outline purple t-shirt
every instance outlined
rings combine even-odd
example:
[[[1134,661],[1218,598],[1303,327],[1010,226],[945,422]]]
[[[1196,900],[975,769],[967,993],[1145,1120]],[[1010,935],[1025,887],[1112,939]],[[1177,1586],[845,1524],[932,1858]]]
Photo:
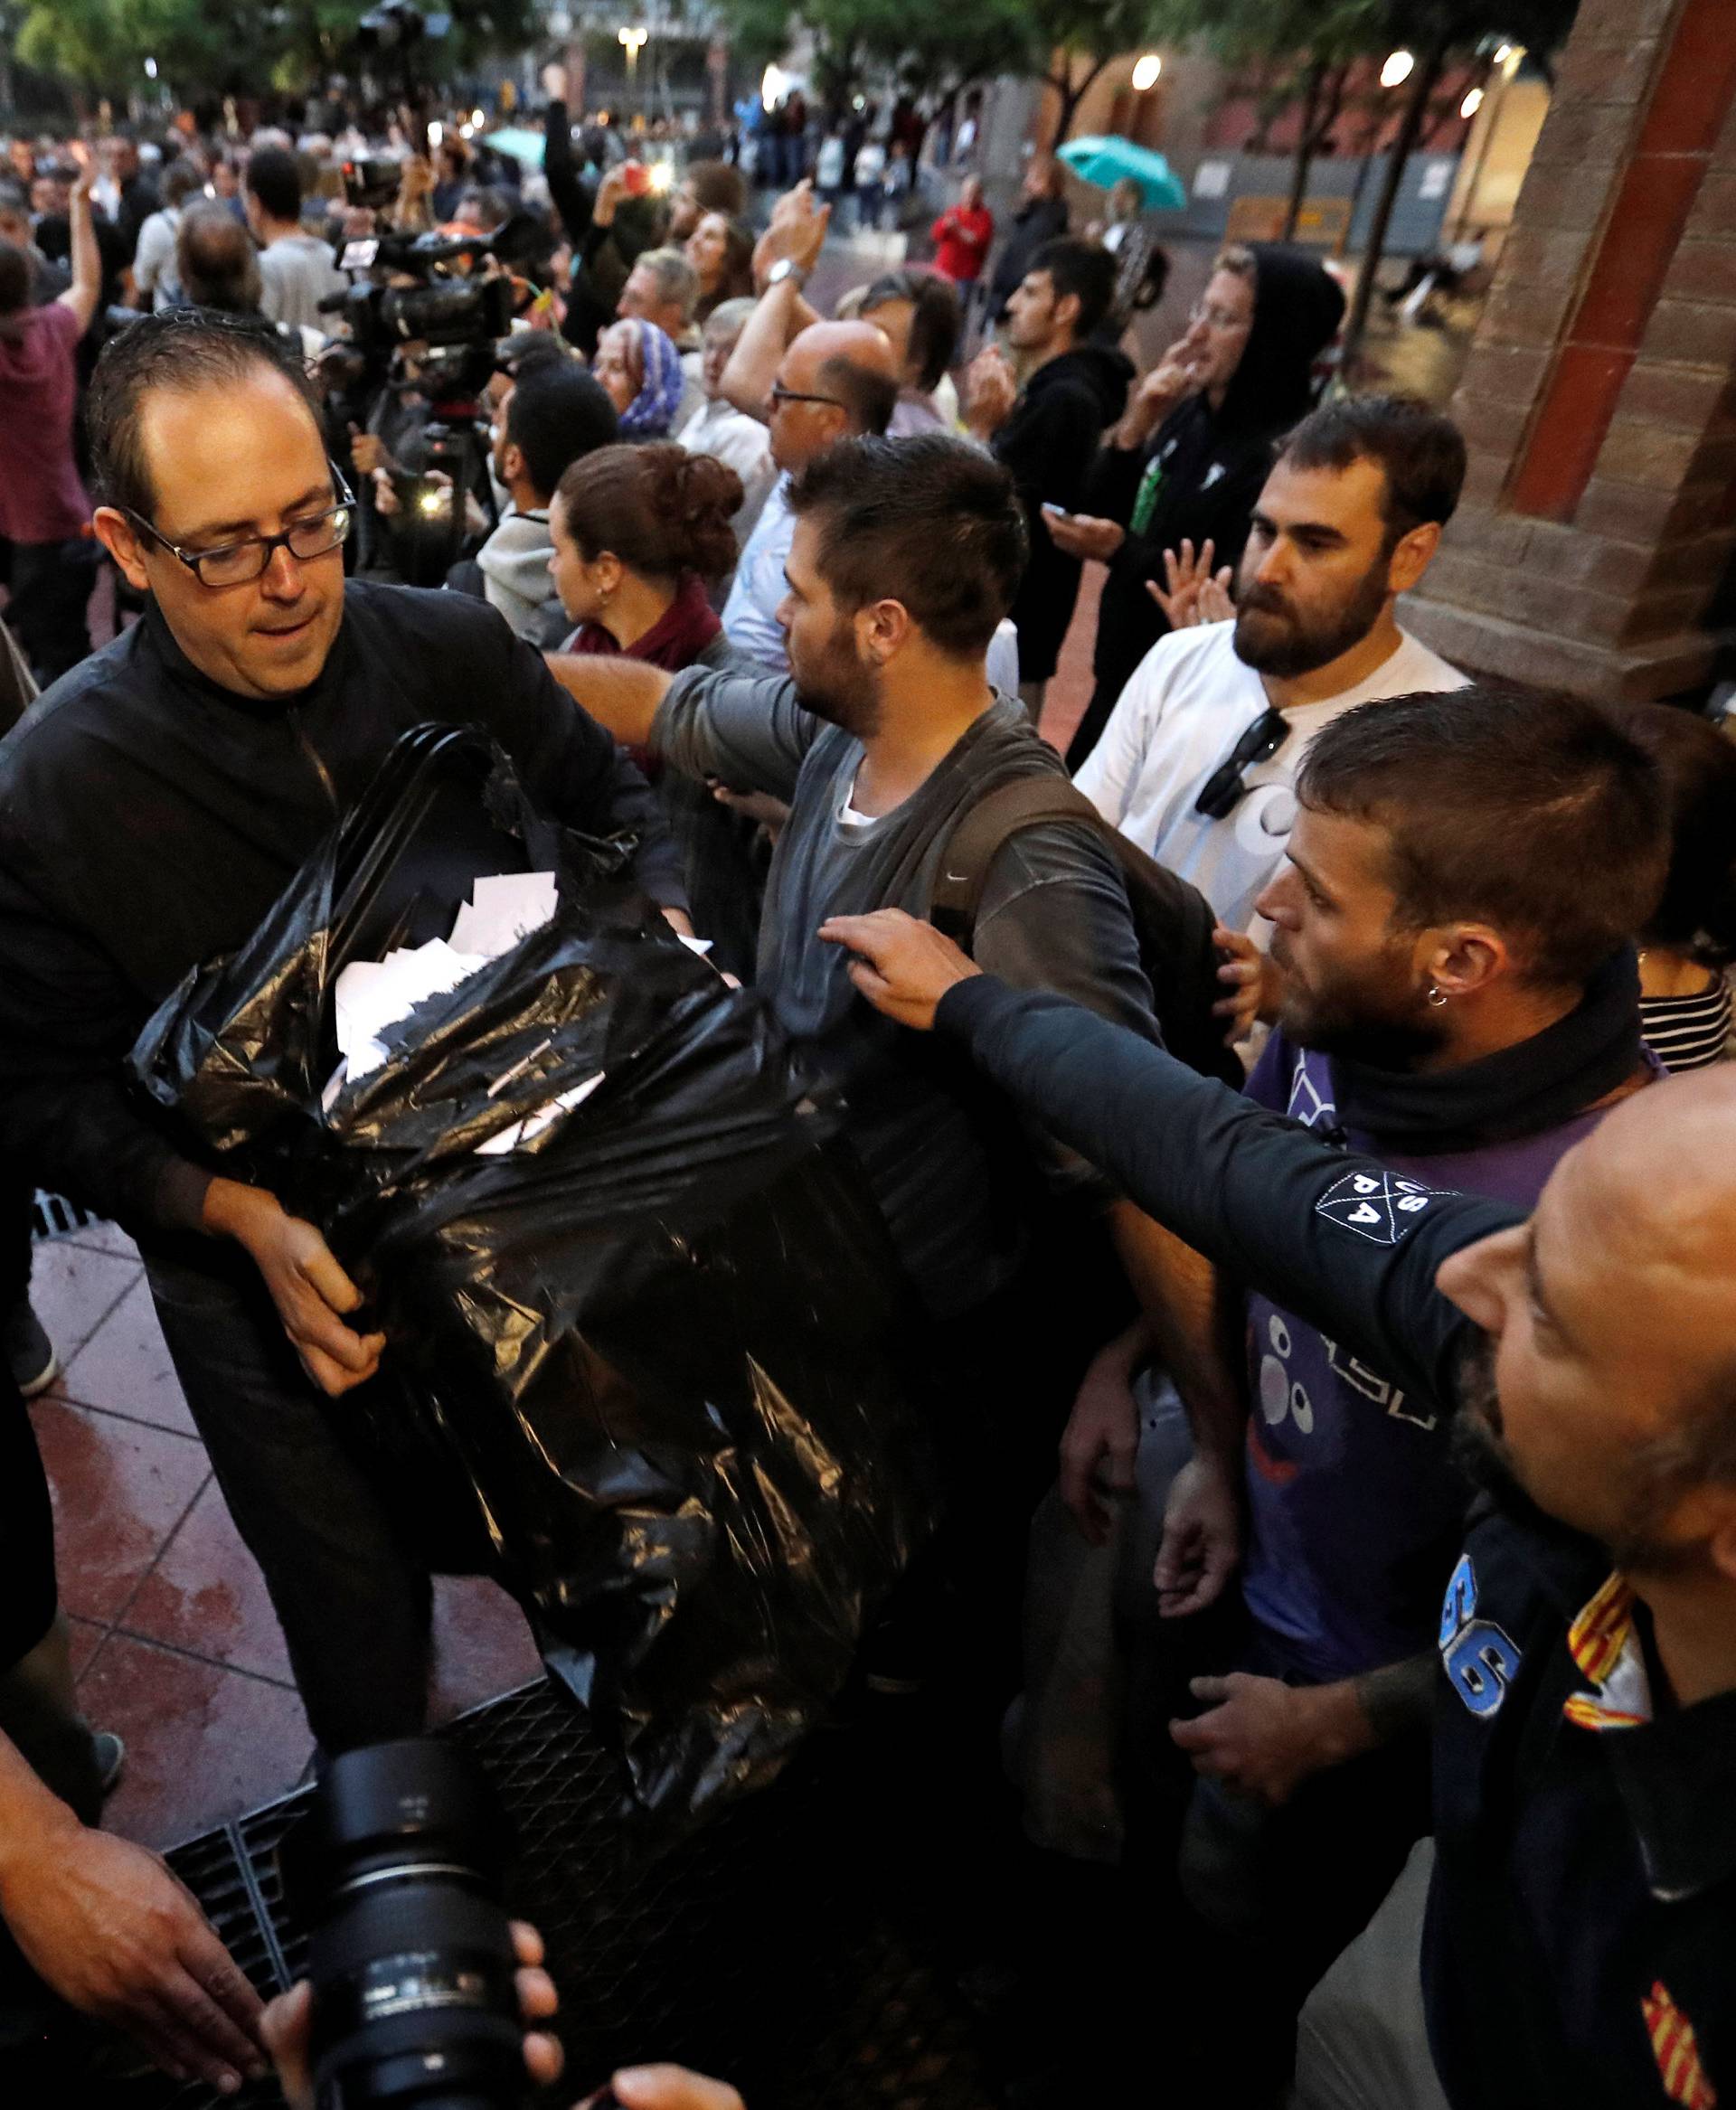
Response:
[[[1256,1294],[1248,1298],[1248,1346],[1251,1399],[1245,1469],[1250,1527],[1242,1591],[1249,1609],[1278,1656],[1308,1682],[1346,1678],[1425,1652],[1437,1639],[1440,1599],[1460,1543],[1468,1488],[1448,1463],[1445,1423],[1430,1401],[1409,1396],[1305,1321]],[[1344,1198],[1346,1210],[1365,1210],[1369,1236],[1382,1236],[1382,1210],[1404,1207],[1407,1182],[1429,1190],[1460,1191],[1532,1208],[1557,1161],[1599,1121],[1592,1110],[1546,1131],[1487,1147],[1421,1157],[1395,1154],[1370,1134],[1350,1132],[1350,1148],[1379,1158],[1397,1177],[1389,1193]],[[1295,1048],[1275,1032],[1247,1085],[1249,1097],[1315,1129],[1339,1126],[1329,1058]]]
[[[72,431],[76,395],[75,353],[81,333],[79,318],[69,306],[57,302],[18,315],[19,335],[0,333],[0,535],[20,543],[54,542],[78,537],[91,515],[73,457]]]

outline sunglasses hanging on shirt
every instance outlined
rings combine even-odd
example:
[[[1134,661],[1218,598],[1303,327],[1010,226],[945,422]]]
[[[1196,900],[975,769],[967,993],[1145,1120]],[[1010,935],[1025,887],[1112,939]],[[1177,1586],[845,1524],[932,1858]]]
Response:
[[[1207,779],[1194,805],[1195,811],[1214,820],[1228,817],[1247,792],[1246,773],[1276,754],[1289,734],[1289,724],[1282,712],[1271,707],[1242,733],[1232,750]]]

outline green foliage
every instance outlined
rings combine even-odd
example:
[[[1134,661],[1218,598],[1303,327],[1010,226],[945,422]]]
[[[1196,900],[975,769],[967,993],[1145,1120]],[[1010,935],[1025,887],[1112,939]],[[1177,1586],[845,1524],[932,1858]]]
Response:
[[[1052,79],[1060,90],[1063,65],[1099,70],[1109,60],[1160,34],[1172,10],[1167,0],[969,0],[949,6],[939,0],[719,0],[737,48],[751,63],[777,57],[787,46],[794,25],[805,26],[816,39],[817,83],[823,92],[844,93],[866,67],[890,67],[915,88],[942,95],[967,82],[1005,73]]]
[[[144,59],[156,58],[160,78],[178,99],[210,92],[257,91],[267,83],[290,89],[308,86],[353,55],[356,23],[372,0],[24,0],[15,49],[24,62],[118,99],[145,88]],[[447,38],[418,48],[414,62],[419,78],[441,78],[471,64],[491,49],[514,49],[535,33],[531,0],[444,0],[454,24]]]

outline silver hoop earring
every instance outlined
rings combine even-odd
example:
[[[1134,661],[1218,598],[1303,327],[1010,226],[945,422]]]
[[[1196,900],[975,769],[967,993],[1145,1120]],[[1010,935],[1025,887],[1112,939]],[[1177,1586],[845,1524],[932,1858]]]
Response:
[[[1444,1008],[1448,1002],[1448,998],[1437,985],[1431,984],[1428,993],[1428,1001],[1431,1007]]]

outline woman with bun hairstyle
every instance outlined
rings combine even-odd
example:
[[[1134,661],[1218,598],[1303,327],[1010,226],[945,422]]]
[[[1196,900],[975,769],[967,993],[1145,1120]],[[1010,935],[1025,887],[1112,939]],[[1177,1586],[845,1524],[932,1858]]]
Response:
[[[734,470],[710,455],[691,455],[675,442],[655,441],[604,447],[575,461],[561,476],[551,506],[551,578],[576,629],[561,649],[568,654],[625,655],[674,673],[697,664],[726,666],[734,657],[707,598],[706,585],[733,569],[738,552],[731,518],[742,501],[742,485]],[[713,941],[714,964],[744,979],[752,970],[766,861],[756,824],[718,803],[705,787],[666,771],[658,787],[672,831],[682,844],[693,928]]]
[[[605,446],[572,463],[562,475],[551,506],[551,576],[568,615],[579,626],[563,650],[571,654],[624,654],[675,673],[706,657],[721,635],[721,624],[707,602],[706,583],[729,572],[737,559],[731,516],[742,499],[738,475],[712,456],[692,455],[674,441]]]

